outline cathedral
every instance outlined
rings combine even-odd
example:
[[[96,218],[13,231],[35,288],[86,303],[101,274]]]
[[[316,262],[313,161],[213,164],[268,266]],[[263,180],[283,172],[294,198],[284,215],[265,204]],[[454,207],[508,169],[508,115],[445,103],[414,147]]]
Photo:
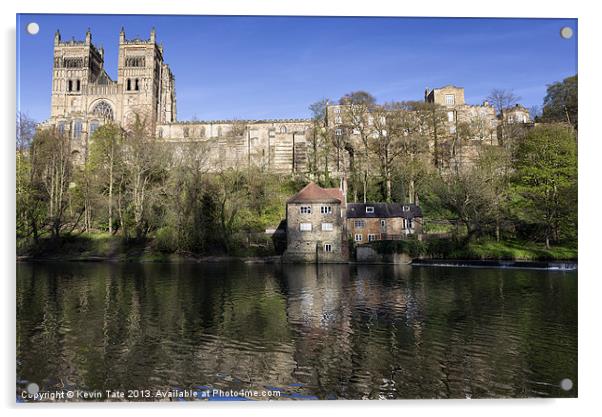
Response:
[[[212,169],[251,164],[276,172],[305,172],[308,162],[309,135],[313,134],[313,121],[309,119],[177,121],[175,78],[168,64],[164,62],[162,45],[157,43],[154,27],[148,39],[128,39],[122,27],[119,37],[117,80],[112,80],[104,69],[104,50],[93,45],[91,32],[87,31],[84,40],[62,40],[59,31],[55,33],[51,107],[51,116],[43,125],[53,127],[70,138],[73,159],[81,164],[86,160],[90,138],[99,126],[109,121],[125,127],[133,121],[137,113],[148,117],[158,139],[186,152],[186,144],[202,146],[205,163]],[[486,102],[481,105],[469,105],[464,102],[464,88],[450,86],[425,91],[424,101],[440,104],[446,115],[446,133],[454,136],[459,123],[475,125],[474,140],[495,144],[498,121],[494,108]],[[352,142],[357,133],[345,119],[346,110],[344,105],[327,105],[323,127],[337,137],[346,134]],[[338,159],[334,171],[343,169]],[[366,125],[370,125],[373,117],[366,118]]]

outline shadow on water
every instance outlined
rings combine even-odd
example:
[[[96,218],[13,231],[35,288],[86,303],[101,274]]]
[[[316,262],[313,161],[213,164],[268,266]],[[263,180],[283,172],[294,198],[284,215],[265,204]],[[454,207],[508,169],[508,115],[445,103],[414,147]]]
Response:
[[[432,267],[422,268],[400,265],[329,265],[153,264],[38,263],[17,265],[17,388],[34,381],[44,389],[178,389],[259,390],[278,391],[278,399],[573,397],[577,395],[577,272]],[[564,377],[576,383],[572,390],[565,392],[558,385]]]

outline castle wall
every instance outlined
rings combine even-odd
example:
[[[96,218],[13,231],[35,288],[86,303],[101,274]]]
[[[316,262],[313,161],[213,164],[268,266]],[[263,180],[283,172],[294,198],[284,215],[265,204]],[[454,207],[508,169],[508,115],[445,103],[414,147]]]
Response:
[[[204,148],[206,155],[202,156],[209,170],[218,170],[226,167],[253,165],[276,172],[303,172],[307,166],[307,132],[311,125],[311,121],[301,120],[276,120],[272,121],[240,121],[193,122],[166,124],[157,125],[157,135],[162,141],[174,144],[197,143]]]
[[[443,106],[450,107],[464,105],[465,103],[464,92],[464,88],[449,85],[441,88],[436,88],[430,91],[427,91],[425,98],[427,102],[435,103]],[[445,97],[449,95],[454,97],[453,103],[448,103]]]

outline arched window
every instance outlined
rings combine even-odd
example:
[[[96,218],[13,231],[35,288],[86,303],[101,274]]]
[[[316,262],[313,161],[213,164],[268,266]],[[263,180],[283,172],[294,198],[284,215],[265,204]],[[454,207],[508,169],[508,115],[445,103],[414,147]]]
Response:
[[[287,133],[287,129],[285,125],[282,125],[280,128],[280,133]]]
[[[82,121],[78,119],[73,122],[73,138],[76,139],[81,139],[82,129]]]
[[[140,87],[139,89],[140,86],[139,85],[139,80],[137,77],[135,80],[135,85],[134,89],[137,91],[139,91]]]
[[[91,121],[89,127],[89,133],[90,137],[92,136],[95,131],[96,130],[97,130],[99,126],[99,122],[97,121]]]
[[[127,86],[126,90],[129,91],[131,91],[131,79],[127,79]]]
[[[112,107],[105,101],[100,101],[93,107],[92,112],[92,114],[101,117],[106,120],[113,120],[114,118]]]
[[[60,121],[58,124],[58,131],[60,135],[63,135],[65,131],[65,123],[64,121]]]
[[[158,133],[158,137],[161,138],[163,137],[163,129],[161,128],[159,128]]]

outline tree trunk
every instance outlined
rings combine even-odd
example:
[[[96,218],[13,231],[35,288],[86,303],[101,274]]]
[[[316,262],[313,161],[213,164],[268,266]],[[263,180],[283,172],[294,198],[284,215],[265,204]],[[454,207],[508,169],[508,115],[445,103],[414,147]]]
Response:
[[[366,203],[367,201],[367,195],[368,181],[367,179],[368,175],[366,171],[364,172],[363,185],[363,202]]]
[[[415,202],[415,184],[414,179],[411,179],[409,183],[409,190],[408,195],[409,203],[411,204]]]
[[[112,236],[113,230],[112,214],[113,198],[113,162],[111,159],[111,163],[109,167],[109,184],[108,207],[108,231]]]
[[[386,201],[390,203],[392,200],[392,181],[390,177],[390,174],[387,174],[386,185]]]
[[[499,219],[496,219],[496,231],[495,229],[496,237],[496,241],[499,242],[500,240],[500,224]]]

